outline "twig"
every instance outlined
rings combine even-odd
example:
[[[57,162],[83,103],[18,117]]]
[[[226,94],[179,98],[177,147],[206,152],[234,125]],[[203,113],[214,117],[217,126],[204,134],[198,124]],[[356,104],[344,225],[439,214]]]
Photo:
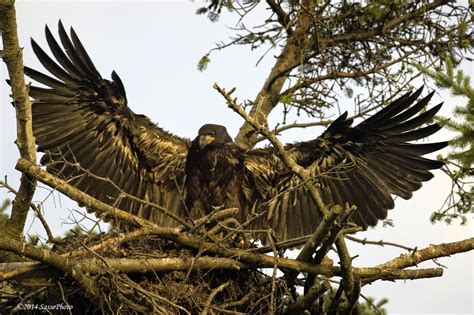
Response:
[[[275,313],[275,308],[274,310],[275,305],[275,301],[276,283],[276,278],[278,267],[278,262],[279,256],[278,258],[278,253],[274,245],[273,239],[271,234],[271,230],[270,230],[268,231],[267,232],[267,236],[270,243],[270,247],[271,245],[273,249],[273,255],[275,263],[274,264],[272,275],[272,284],[270,296],[270,304],[269,311],[270,315]]]
[[[11,314],[16,314],[22,311],[21,306],[46,290],[46,288],[44,287],[42,287],[37,290],[35,290],[32,292],[24,296],[11,311]]]
[[[308,171],[296,163],[294,159],[287,154],[283,145],[273,133],[265,126],[260,123],[255,119],[247,114],[241,105],[237,104],[235,99],[232,99],[230,95],[216,83],[212,86],[225,98],[229,107],[237,113],[259,133],[266,137],[271,142],[285,166],[287,167],[297,176],[303,181],[305,186],[308,190],[318,209],[323,217],[328,215],[329,212],[316,189],[311,183],[311,177]]]
[[[228,309],[233,307],[240,306],[247,302],[250,298],[253,293],[254,295],[254,291],[251,291],[248,293],[243,297],[240,300],[227,303],[225,303],[218,306],[223,309]]]
[[[275,248],[279,251],[287,249],[292,248],[305,244],[311,236],[302,236],[304,237],[300,237],[288,240],[275,243],[274,244]],[[270,246],[264,246],[256,248],[252,248],[248,249],[248,251],[256,253],[261,253],[261,254],[270,252],[273,250],[272,246],[268,245]]]
[[[361,293],[360,295],[372,308],[377,314],[377,315],[381,315],[385,314],[379,309],[379,307],[372,302],[371,299],[367,298],[364,294]]]
[[[288,307],[286,314],[301,314],[304,310],[308,310],[311,306],[314,301],[315,301],[330,289],[330,285],[325,282],[315,284],[309,289],[308,293],[298,299],[295,303]]]
[[[62,243],[62,241],[60,238],[54,237],[50,228],[40,210],[38,206],[31,202],[30,204],[30,208],[34,211],[36,215],[42,224],[47,234],[48,238],[48,242],[53,243]],[[14,194],[15,195],[19,194],[18,193],[18,192],[6,182],[2,180],[0,180],[0,187],[4,187]]]
[[[37,270],[40,266],[41,268],[41,264],[36,262],[24,262],[22,263],[14,263],[17,264],[27,264],[20,267],[15,268],[14,270],[8,271],[6,272],[2,270],[0,273],[0,281],[8,280],[9,279],[13,278],[30,271]]]
[[[126,234],[120,234],[116,237],[108,239],[97,244],[89,248],[88,247],[88,251],[94,252],[104,248],[116,246],[124,242],[141,237],[147,235],[146,230],[138,229]],[[84,251],[78,250],[63,254],[60,256],[71,258],[81,255]]]
[[[370,245],[387,246],[391,246],[400,248],[406,250],[410,252],[415,252],[417,248],[413,248],[409,247],[399,244],[391,242],[387,242],[382,240],[378,241],[372,241],[365,239],[367,238],[361,239],[348,235],[346,235],[346,239],[351,240],[351,241],[365,245]]]
[[[67,309],[69,314],[72,315],[72,310],[71,312],[72,307],[70,307],[69,303],[67,301],[65,296],[63,287],[62,286],[60,281],[56,281],[57,284],[60,290],[62,301],[68,306]]]
[[[120,220],[135,227],[141,227],[149,230],[150,232],[158,234],[178,234],[181,230],[177,228],[161,227],[148,220],[132,215],[125,211],[118,209],[94,198],[70,185],[65,181],[51,174],[30,162],[20,158],[16,165],[16,169],[27,173],[47,185],[56,189],[76,201],[87,205],[96,211],[98,214]]]
[[[195,229],[200,226],[209,222],[215,221],[223,219],[237,215],[240,211],[238,208],[229,208],[227,209],[221,209],[215,210],[203,217],[198,219],[193,222],[193,229]]]
[[[205,307],[201,315],[207,315],[209,311],[212,301],[218,293],[222,291],[228,286],[229,286],[230,282],[226,282],[218,287],[212,291],[208,298],[206,302]]]
[[[337,205],[332,208],[327,216],[324,216],[321,222],[316,229],[312,236],[308,239],[303,248],[300,252],[297,257],[298,260],[306,262],[310,261],[316,249],[327,235],[331,227],[342,212],[343,208]],[[292,272],[286,272],[285,277],[290,286],[292,285],[295,278],[297,277],[298,273]]]

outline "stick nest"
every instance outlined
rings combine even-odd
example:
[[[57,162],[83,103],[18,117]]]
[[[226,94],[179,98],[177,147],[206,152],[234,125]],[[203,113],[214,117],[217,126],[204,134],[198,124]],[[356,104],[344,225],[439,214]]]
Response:
[[[31,279],[31,275],[23,275],[23,279],[16,279],[10,289],[16,292],[17,297],[0,304],[0,313],[9,313],[15,305],[22,303],[52,305],[70,305],[73,312],[97,314],[107,313],[122,314],[142,314],[146,313],[167,314],[233,314],[237,313],[260,314],[279,313],[282,309],[287,291],[284,283],[256,269],[226,270],[215,270],[211,269],[201,270],[194,268],[184,271],[174,271],[142,273],[129,273],[117,272],[107,267],[107,258],[130,258],[146,260],[153,258],[190,258],[203,257],[197,251],[158,237],[146,236],[121,242],[115,246],[100,247],[93,252],[87,249],[118,235],[111,233],[105,233],[92,237],[78,236],[70,237],[60,246],[54,245],[53,250],[60,254],[74,252],[81,253],[73,259],[95,258],[103,262],[103,271],[95,275],[100,293],[92,298],[86,296],[83,289],[63,275],[51,270],[51,267],[45,266],[48,271],[44,274],[38,270],[31,273],[42,279]],[[5,292],[6,288],[0,288],[0,291]]]

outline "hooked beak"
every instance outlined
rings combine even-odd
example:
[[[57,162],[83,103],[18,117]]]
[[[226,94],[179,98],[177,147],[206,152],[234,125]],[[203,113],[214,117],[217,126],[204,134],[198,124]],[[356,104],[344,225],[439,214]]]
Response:
[[[206,146],[211,143],[215,140],[215,136],[207,134],[208,135],[200,135],[199,138],[199,145],[200,149],[202,149]]]

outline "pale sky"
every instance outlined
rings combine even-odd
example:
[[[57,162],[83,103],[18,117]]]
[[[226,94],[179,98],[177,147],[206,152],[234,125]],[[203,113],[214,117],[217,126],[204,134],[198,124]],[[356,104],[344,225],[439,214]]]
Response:
[[[255,98],[274,61],[272,53],[256,67],[257,62],[263,51],[252,52],[243,46],[212,54],[209,68],[204,72],[197,71],[196,65],[200,58],[219,41],[225,40],[233,33],[227,27],[235,26],[235,21],[225,14],[217,24],[193,13],[202,5],[196,2],[174,1],[123,2],[119,3],[69,1],[65,2],[17,1],[17,15],[20,43],[24,48],[25,63],[31,67],[42,70],[32,51],[28,38],[32,37],[45,49],[44,25],[48,24],[53,34],[57,35],[57,22],[61,18],[66,28],[73,26],[103,78],[109,78],[112,70],[116,70],[125,86],[130,107],[137,113],[145,114],[162,127],[178,135],[193,138],[201,125],[212,122],[225,125],[234,137],[243,121],[226,107],[224,100],[211,86],[215,81],[225,88],[237,87],[235,94],[241,100]],[[473,314],[474,253],[466,253],[439,260],[447,267],[442,278],[411,281],[379,282],[363,288],[363,294],[377,298],[389,297],[389,303],[386,307],[390,314]],[[411,200],[397,200],[395,209],[388,213],[395,224],[394,228],[379,226],[357,236],[361,238],[390,241],[413,247],[423,248],[431,244],[456,241],[473,236],[473,223],[466,226],[439,224],[432,225],[429,221],[430,214],[441,206],[451,185],[448,178],[438,171],[435,178],[422,187]],[[0,139],[0,177],[8,176],[8,183],[17,188],[19,184],[19,173],[13,169],[19,154],[13,142],[16,137],[14,110],[9,104],[6,68],[1,64],[1,94],[0,119],[2,133]],[[64,224],[73,209],[79,209],[75,203],[56,195],[45,204],[45,215],[53,231],[68,230],[71,226]],[[397,249],[355,245],[348,241],[353,255],[359,254],[353,265],[364,267],[373,266],[400,255],[402,251]],[[283,141],[292,141],[315,138],[322,132],[317,128],[288,133]],[[444,114],[449,115],[451,109],[465,100],[452,98],[446,92],[435,96],[432,105],[445,101]],[[44,235],[42,227],[30,214],[27,233]],[[34,201],[42,201],[46,196],[47,190],[39,188]],[[449,135],[445,132],[432,137],[432,141],[446,140]],[[259,12],[250,21],[262,21],[266,16]],[[7,197],[6,190],[0,190],[0,201]],[[426,262],[420,267],[433,267],[434,263]],[[474,76],[472,67],[465,66],[467,72]]]

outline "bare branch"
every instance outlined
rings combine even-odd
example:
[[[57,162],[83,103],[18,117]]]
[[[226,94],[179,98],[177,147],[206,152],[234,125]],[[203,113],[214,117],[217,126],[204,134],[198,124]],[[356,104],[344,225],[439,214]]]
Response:
[[[24,159],[20,159],[17,163],[16,168],[21,171],[27,173],[38,180],[61,192],[76,201],[89,206],[100,215],[117,219],[136,227],[141,227],[149,230],[153,233],[162,235],[167,234],[178,234],[180,230],[179,228],[174,228],[160,227],[150,221],[134,216],[127,212],[111,206],[92,197],[68,184],[67,182],[52,175],[46,171]]]
[[[62,272],[66,276],[76,280],[82,287],[86,295],[91,297],[95,297],[97,293],[97,285],[94,279],[85,275],[81,268],[72,264],[69,260],[48,250],[41,249],[12,239],[0,238],[0,249],[10,251],[22,256],[24,256],[47,264]]]
[[[454,254],[459,253],[470,251],[474,249],[474,238],[468,239],[456,242],[439,244],[430,246],[424,249],[418,250],[416,252],[407,254],[402,254],[397,258],[377,266],[375,267],[382,268],[388,268],[401,269],[406,268],[412,266],[416,266],[421,262],[437,258],[449,256]]]
[[[35,145],[32,128],[32,116],[31,105],[24,79],[22,50],[19,45],[16,23],[16,13],[14,5],[14,1],[2,0],[0,3],[0,21],[3,44],[2,58],[7,66],[12,91],[12,95],[16,111],[17,129],[17,144],[21,157],[33,163],[36,163],[36,154]],[[8,236],[18,240],[22,238],[24,226],[35,189],[36,185],[36,181],[30,176],[23,174],[20,180],[20,187],[13,203],[11,215],[4,229],[2,229]]]

